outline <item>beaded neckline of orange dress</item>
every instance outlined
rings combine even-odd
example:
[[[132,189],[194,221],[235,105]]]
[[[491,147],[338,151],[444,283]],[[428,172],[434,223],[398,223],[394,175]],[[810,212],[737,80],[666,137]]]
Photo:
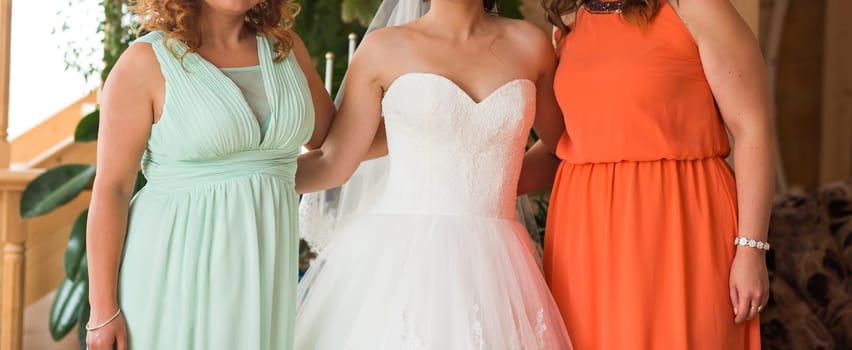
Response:
[[[587,12],[594,14],[605,14],[622,13],[623,0],[587,0],[583,2],[583,6]]]

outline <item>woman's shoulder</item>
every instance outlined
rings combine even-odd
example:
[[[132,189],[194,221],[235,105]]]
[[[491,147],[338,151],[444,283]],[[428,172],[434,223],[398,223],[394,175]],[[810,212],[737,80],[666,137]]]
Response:
[[[176,57],[180,57],[186,49],[186,47],[179,39],[173,38],[169,38],[169,36],[166,32],[159,30],[154,30],[146,33],[136,38],[129,47],[128,50],[132,49],[136,51],[150,52],[152,56],[158,59],[163,60],[167,54]],[[140,44],[148,44],[146,45],[138,45]]]
[[[366,35],[356,51],[356,55],[373,59],[390,58],[401,51],[412,42],[413,36],[415,33],[407,24],[400,26],[386,27],[371,32]]]
[[[122,53],[116,65],[117,66],[122,64],[137,67],[141,69],[152,67],[158,67],[159,65],[153,44],[157,41],[142,41],[141,38],[156,39],[150,33],[145,36],[139,38]],[[136,45],[136,43],[147,43],[153,45]]]
[[[539,26],[524,20],[501,18],[499,22],[502,28],[501,33],[501,37],[506,40],[508,45],[514,53],[522,55],[524,61],[541,63],[550,62],[555,56],[554,47],[549,33]]]
[[[544,29],[526,20],[510,19],[501,17],[498,22],[502,29],[503,37],[509,40],[512,45],[536,51],[546,48],[552,47],[549,33]]]
[[[537,31],[541,31],[541,28],[531,22],[527,20],[521,19],[517,19],[499,16],[494,16],[498,24],[505,28],[520,31],[529,34],[533,33]]]
[[[382,47],[392,46],[392,43],[402,43],[409,39],[411,39],[415,32],[410,23],[404,25],[387,27],[381,28],[368,33],[363,40],[362,45]]]
[[[144,34],[138,37],[133,43],[143,43],[154,44],[162,42],[166,36],[165,32],[159,30],[155,30]]]
[[[133,92],[134,96],[139,95],[141,91],[153,91],[157,85],[162,83],[164,78],[161,70],[160,63],[151,45],[132,45],[123,52],[110,72],[104,85],[104,91],[116,91],[122,93],[128,92]],[[141,93],[149,97],[150,94]]]

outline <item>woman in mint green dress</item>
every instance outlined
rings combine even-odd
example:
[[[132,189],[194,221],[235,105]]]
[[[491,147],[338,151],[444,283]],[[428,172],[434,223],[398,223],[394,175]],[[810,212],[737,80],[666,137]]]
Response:
[[[302,144],[312,148],[321,144],[335,109],[300,39],[290,31],[298,7],[290,0],[138,0],[134,9],[151,33],[141,38],[123,54],[105,83],[102,95],[97,170],[87,232],[91,311],[86,344],[90,350],[117,349],[151,350],[158,349],[292,349],[298,244],[297,221],[297,196],[294,190],[296,159]],[[149,184],[129,201],[140,160]]]

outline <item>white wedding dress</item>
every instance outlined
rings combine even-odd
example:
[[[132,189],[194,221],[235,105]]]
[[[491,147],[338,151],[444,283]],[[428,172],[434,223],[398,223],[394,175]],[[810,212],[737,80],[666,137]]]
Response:
[[[403,74],[389,87],[382,102],[389,152],[389,169],[374,199],[365,210],[341,223],[325,251],[321,268],[311,268],[299,286],[300,302],[297,309],[295,349],[299,350],[320,349],[334,350],[415,349],[453,350],[460,349],[571,349],[571,345],[559,313],[543,279],[530,238],[523,225],[515,220],[516,190],[526,142],[535,114],[536,85],[526,79],[508,82],[478,104],[453,82],[439,75],[423,73]]]

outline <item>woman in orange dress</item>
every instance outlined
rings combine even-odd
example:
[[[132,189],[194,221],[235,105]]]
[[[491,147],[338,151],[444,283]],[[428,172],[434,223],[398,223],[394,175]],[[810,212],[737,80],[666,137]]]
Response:
[[[559,63],[554,88],[567,126],[555,154],[561,159],[552,195],[545,241],[545,273],[576,349],[758,349],[760,345],[758,314],[769,299],[764,245],[774,183],[771,132],[764,63],[755,38],[728,0],[649,0],[605,1],[541,0],[557,28]],[[726,128],[734,139],[734,175],[725,160],[730,151]],[[567,28],[560,19],[576,12],[576,20]]]

